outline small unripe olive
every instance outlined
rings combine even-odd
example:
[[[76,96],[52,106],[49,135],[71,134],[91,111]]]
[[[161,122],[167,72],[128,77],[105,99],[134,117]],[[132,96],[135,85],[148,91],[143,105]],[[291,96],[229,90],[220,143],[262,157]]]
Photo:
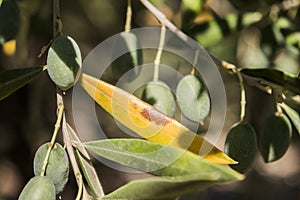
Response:
[[[115,57],[121,53],[125,53],[119,57],[111,63],[112,73],[113,71],[114,76],[118,79],[130,70],[134,70],[128,74],[128,75],[124,77],[129,81],[131,81],[135,79],[140,73],[140,67],[137,67],[142,64],[143,60],[143,56],[140,42],[136,35],[134,33],[130,32],[122,32],[118,37],[114,45],[113,57]]]
[[[271,162],[279,159],[284,155],[288,148],[289,147],[292,135],[292,127],[290,122],[288,118],[283,114],[275,114],[270,116],[269,116],[265,122],[263,130],[261,134],[260,140],[260,150],[263,158],[265,162]]]
[[[23,189],[18,199],[19,200],[55,200],[56,196],[55,192],[55,188],[53,183],[50,178],[49,178],[45,176],[36,176],[31,179],[30,180]]]
[[[76,83],[80,76],[81,71],[82,61],[80,50],[76,42],[69,36],[62,35],[57,37],[51,46],[48,52],[47,59],[47,70],[50,77],[55,84],[64,91],[70,88]]]
[[[199,78],[194,75],[188,75],[184,77],[183,77],[178,84],[176,91],[176,95],[178,104],[182,113],[186,117],[190,120],[196,122],[200,122],[204,120],[208,115],[210,110],[210,98],[208,93],[206,89],[199,79]]]
[[[165,114],[170,116],[174,116],[176,108],[176,105],[175,100],[171,91],[171,90],[167,84],[161,81],[157,81],[153,82],[148,82],[142,94],[142,100],[152,105]]]
[[[257,144],[256,134],[254,130],[251,125],[245,122],[240,122],[232,126],[228,133],[225,143],[225,147],[224,151],[228,156],[237,161],[238,161],[238,164],[230,165],[230,167],[242,173],[246,171],[253,163],[255,159],[256,154]]]
[[[56,192],[57,194],[63,191],[63,190],[65,186],[68,181],[69,173],[69,162],[67,154],[63,147],[58,143],[56,143],[51,150],[46,169],[45,175],[51,179],[55,186]],[[49,143],[45,143],[36,151],[34,159],[34,175],[39,176],[41,172],[44,161],[48,148]]]

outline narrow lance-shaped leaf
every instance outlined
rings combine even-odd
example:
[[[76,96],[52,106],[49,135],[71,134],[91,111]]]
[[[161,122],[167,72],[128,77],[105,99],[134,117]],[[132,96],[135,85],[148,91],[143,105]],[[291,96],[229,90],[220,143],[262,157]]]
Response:
[[[203,190],[213,185],[237,180],[241,180],[241,177],[234,174],[227,173],[226,168],[224,168],[224,176],[220,177],[215,176],[215,179],[207,179],[203,180],[199,179],[198,174],[184,176],[172,177],[173,178],[165,177],[157,177],[138,180],[132,181],[109,194],[103,197],[104,200],[113,199],[135,199],[144,200],[149,199],[158,200],[175,198],[182,195],[189,193]]]
[[[261,80],[265,84],[273,84],[269,86],[274,86],[278,85],[296,94],[300,94],[300,79],[297,77],[287,73],[275,69],[265,68],[244,68],[240,70],[242,74],[249,76],[253,78]]]
[[[99,179],[95,169],[91,161],[88,153],[85,148],[81,146],[77,146],[76,151],[76,155],[85,179],[88,185],[90,190],[93,194],[93,197],[98,198],[99,198],[104,195],[104,193]],[[69,124],[66,124],[73,142],[77,143],[81,143],[81,141],[74,130],[73,129]]]
[[[38,66],[40,67],[35,67],[23,68],[19,69],[7,70],[0,72],[0,100],[4,99],[5,98],[13,93],[20,88],[28,83],[41,72],[46,68],[42,66]]]
[[[151,141],[162,144],[179,147],[185,149],[187,149],[195,153],[205,157],[205,158],[217,163],[228,164],[232,164],[236,162],[230,158],[220,150],[203,138],[190,130],[174,119],[162,113],[150,105],[121,89],[83,73],[81,80],[81,85],[96,102],[117,120],[128,128],[145,138]]]
[[[288,116],[291,120],[298,133],[300,134],[300,117],[299,113],[287,105],[283,103],[284,104],[280,104],[281,106],[284,110]]]
[[[159,144],[140,139],[107,139],[103,140],[93,141],[84,143],[83,146],[91,152],[105,158],[135,169],[145,172],[149,172],[156,175],[163,176],[179,176],[197,174],[199,180],[212,180],[217,177],[222,178],[224,174],[228,174],[241,177],[243,176],[234,171],[221,165],[211,162],[189,151],[179,148]]]

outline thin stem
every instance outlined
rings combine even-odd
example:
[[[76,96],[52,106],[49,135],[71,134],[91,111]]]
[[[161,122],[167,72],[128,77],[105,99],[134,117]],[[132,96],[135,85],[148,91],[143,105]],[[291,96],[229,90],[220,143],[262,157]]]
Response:
[[[199,56],[199,50],[196,50],[193,63],[193,67],[191,73],[191,75],[195,75],[195,70]]]
[[[71,140],[70,136],[68,132],[67,122],[66,121],[65,114],[63,114],[63,118],[62,129],[63,134],[64,142],[66,146],[66,150],[67,150],[74,174],[75,175],[78,187],[78,190],[81,190],[82,188],[82,179],[80,182],[79,174],[82,177],[79,166],[78,166],[75,155]],[[63,96],[59,95],[59,99],[61,99],[60,97],[62,97]]]
[[[243,78],[239,70],[236,70],[236,73],[238,77],[240,85],[241,95],[241,99],[240,103],[241,109],[240,116],[240,120],[242,123],[245,119],[246,105],[246,97],[244,85]]]
[[[48,151],[47,149],[46,155],[44,159],[43,164],[40,175],[43,176],[44,176],[48,162],[52,148],[53,148],[57,136],[58,130],[59,132],[61,122],[64,109],[64,105],[62,99],[61,101],[57,101],[57,107],[58,111],[57,116],[57,120],[56,122],[54,131],[50,142],[48,146]],[[59,15],[59,0],[53,0],[53,15],[56,18],[57,15]],[[57,28],[53,27],[54,33],[55,34],[56,29]]]
[[[124,29],[125,29],[125,32],[129,32],[131,28],[132,13],[131,0],[128,0],[127,6],[126,21]]]
[[[62,118],[62,116],[64,108],[63,104],[59,104],[58,107],[58,115],[57,120],[55,126],[55,128],[53,133],[52,138],[48,146],[48,149],[46,155],[44,159],[43,164],[40,175],[43,176],[44,176],[48,162],[52,148],[53,148],[57,135],[58,131],[59,131]]]
[[[163,24],[161,28],[161,29],[159,45],[156,56],[154,62],[154,68],[153,81],[158,81],[159,77],[159,67],[161,60],[161,56],[162,54],[165,41],[166,29],[166,28]]]
[[[205,55],[208,54],[213,60],[217,66],[221,68],[225,68],[227,70],[231,71],[232,68],[236,68],[234,65],[225,61],[221,60],[208,52],[201,48],[199,50],[199,44],[195,41],[191,39],[184,33],[180,30],[171,22],[167,19],[165,15],[154,6],[147,0],[140,0],[140,1],[156,18],[171,31],[178,37],[184,41],[192,48],[195,50],[198,50]]]
[[[77,179],[79,183],[78,186],[78,190],[77,195],[75,200],[80,200],[82,195],[83,189],[83,183],[82,176],[79,172],[77,175],[76,173],[76,181]]]
[[[60,18],[60,0],[53,0],[53,36],[55,37],[59,31],[60,28],[59,27],[58,21]]]
[[[276,107],[277,111],[276,114],[278,115],[282,115],[283,113],[282,107],[282,103],[278,102],[276,102]]]
[[[88,185],[95,198],[101,198],[105,195],[103,191],[103,189],[98,176],[91,162],[89,154],[83,146],[77,145],[75,150],[76,150],[77,157],[79,162],[78,162],[81,167],[83,174]],[[80,139],[72,127],[67,123],[67,125],[71,140],[72,143],[75,147],[75,143],[79,144],[83,144],[82,143]],[[81,158],[84,157],[84,159]]]

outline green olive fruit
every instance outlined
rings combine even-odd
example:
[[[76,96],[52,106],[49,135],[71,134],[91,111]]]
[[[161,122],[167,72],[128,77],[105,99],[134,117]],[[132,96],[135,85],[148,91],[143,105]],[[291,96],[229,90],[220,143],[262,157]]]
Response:
[[[63,190],[65,186],[68,181],[69,175],[69,162],[67,154],[63,147],[58,143],[57,144],[56,142],[51,151],[46,169],[45,175],[51,179],[55,186],[56,192],[57,194],[63,191]],[[49,143],[45,143],[36,151],[34,159],[34,173],[37,177],[38,176],[40,175],[43,164],[45,158]]]
[[[172,93],[171,90],[167,84],[163,82],[159,81],[154,81],[156,82],[149,82],[144,89],[143,93],[142,94],[142,100],[152,105],[158,109],[160,111],[169,116],[174,116],[176,108],[176,104]]]
[[[80,50],[78,46],[74,40],[68,36],[62,35],[57,37],[51,46],[48,52],[47,59],[47,70],[50,77],[55,84],[64,91],[70,88],[76,83],[80,76],[81,71],[82,61]]]
[[[178,84],[176,91],[176,95],[178,104],[181,111],[188,119],[195,122],[199,122],[204,120],[208,115],[210,110],[210,99],[208,93],[206,89],[198,78],[194,75],[188,75],[184,77],[183,77]]]
[[[225,147],[224,151],[228,156],[237,161],[238,161],[238,164],[232,165],[230,165],[230,167],[242,173],[243,173],[248,169],[250,168],[253,163],[255,159],[257,144],[256,134],[252,126],[249,124],[245,122],[239,122],[231,127],[227,136],[225,143]]]
[[[30,179],[30,180],[23,189],[18,199],[19,200],[56,200],[55,187],[51,179],[45,176],[36,176]]]
[[[142,64],[143,60],[143,56],[140,42],[135,34],[131,32],[122,32],[118,37],[114,45],[113,57],[117,57],[120,53],[124,53],[119,57],[111,63],[111,68],[113,73],[116,78],[117,79],[118,79],[130,70],[132,70],[125,77],[128,81],[132,81],[133,80],[140,74],[141,68],[137,66]]]
[[[284,155],[288,148],[289,147],[292,135],[292,127],[290,122],[288,118],[283,114],[274,114],[267,118],[264,125],[263,130],[261,134],[260,140],[260,148],[261,154],[265,162],[270,162],[275,161],[279,159]]]

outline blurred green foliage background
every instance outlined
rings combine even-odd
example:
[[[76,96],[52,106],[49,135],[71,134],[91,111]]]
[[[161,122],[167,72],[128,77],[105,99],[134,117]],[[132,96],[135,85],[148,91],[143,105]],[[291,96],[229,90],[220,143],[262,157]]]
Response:
[[[272,67],[295,75],[299,74],[300,48],[300,21],[299,0],[199,0],[151,0],[152,3],[183,31],[196,40],[207,50],[219,58],[233,63],[241,67]],[[50,140],[56,117],[55,87],[45,72],[31,83],[9,97],[0,102],[0,200],[17,199],[18,195],[22,188],[33,175],[33,169],[32,164],[34,153],[41,144]],[[293,142],[285,156],[279,161],[269,164],[264,164],[259,154],[254,166],[248,173],[245,181],[227,185],[213,187],[206,191],[180,198],[181,199],[198,199],[209,200],[222,199],[226,200],[271,199],[277,200],[286,199],[300,199],[300,144],[299,135],[294,133]],[[0,13],[0,26],[8,23],[10,27],[16,26],[17,31],[13,29],[4,35],[0,27],[1,34],[0,42],[4,49],[4,42],[16,38],[16,52],[10,57],[3,50],[0,54],[0,70],[45,64],[46,55],[38,58],[41,48],[49,43],[53,35],[52,14],[52,0],[17,0],[18,12]],[[61,18],[63,22],[63,33],[72,36],[79,45],[84,58],[94,47],[107,38],[124,30],[126,8],[127,0],[77,0],[71,1],[61,0]],[[247,119],[254,127],[259,134],[265,118],[275,111],[274,99],[269,95],[251,87],[246,87],[247,93]],[[226,88],[228,105],[227,110],[227,118],[224,128],[224,132],[217,145],[222,149],[228,129],[239,119],[239,85],[236,77],[229,74],[224,70],[220,69]],[[122,185],[132,179],[146,176],[142,174],[127,174],[107,167],[98,162],[94,162],[97,168],[106,193]],[[133,0],[133,27],[161,26],[155,17],[137,0]],[[62,195],[62,199],[75,199],[76,185],[72,175],[70,182]],[[111,125],[111,118],[103,116],[107,121],[106,130],[113,134],[119,130]],[[71,108],[71,94],[67,93],[67,110]],[[6,0],[2,5],[13,0]]]

